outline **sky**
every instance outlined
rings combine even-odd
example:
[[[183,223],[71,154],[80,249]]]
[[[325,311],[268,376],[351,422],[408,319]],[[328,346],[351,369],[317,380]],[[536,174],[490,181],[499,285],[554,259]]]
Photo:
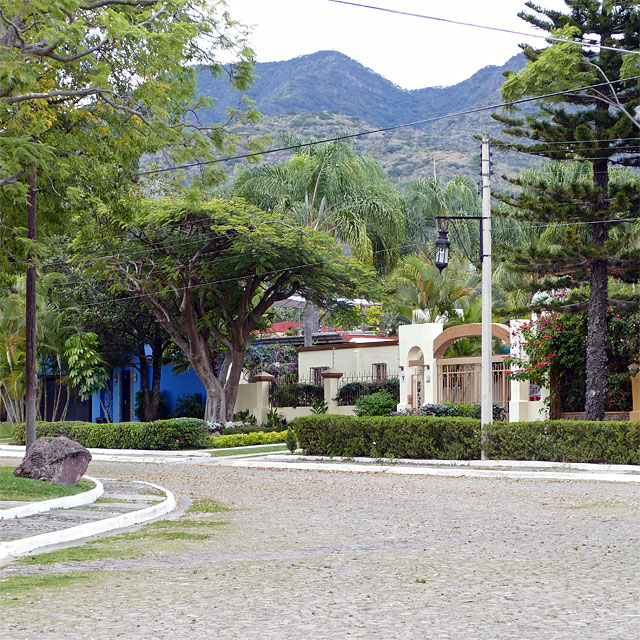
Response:
[[[281,61],[322,50],[336,50],[352,58],[403,88],[410,89],[457,84],[487,65],[501,65],[519,52],[518,43],[527,42],[540,46],[544,41],[520,36],[405,16],[394,15],[364,8],[335,4],[327,0],[226,0],[232,18],[252,27],[250,43],[256,53],[258,62]],[[524,0],[452,0],[448,3],[427,0],[353,0],[366,4],[465,22],[535,33],[534,28],[517,17],[517,13],[524,8]],[[537,4],[552,9],[567,8],[563,0],[537,0]]]

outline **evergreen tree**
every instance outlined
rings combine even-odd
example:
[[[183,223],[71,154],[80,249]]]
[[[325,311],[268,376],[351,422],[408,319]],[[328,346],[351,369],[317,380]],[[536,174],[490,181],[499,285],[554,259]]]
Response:
[[[637,249],[630,251],[630,230],[615,221],[638,216],[640,189],[632,180],[622,188],[614,188],[610,180],[611,165],[640,166],[640,130],[634,114],[640,102],[640,84],[635,76],[640,74],[640,56],[634,53],[625,54],[607,47],[635,52],[640,48],[640,9],[636,1],[624,0],[566,0],[567,13],[544,9],[530,2],[525,5],[532,11],[519,14],[524,20],[556,37],[590,42],[597,46],[582,46],[565,42],[553,44],[545,49],[523,48],[529,64],[520,72],[509,76],[501,91],[505,101],[569,90],[579,90],[536,101],[535,112],[496,114],[495,118],[505,125],[504,132],[519,140],[499,143],[504,147],[558,161],[570,159],[589,164],[590,180],[584,181],[584,172],[578,172],[576,180],[559,179],[550,171],[511,180],[516,185],[525,187],[518,195],[501,198],[516,208],[515,218],[549,224],[566,223],[562,253],[552,251],[541,242],[515,253],[514,262],[528,265],[529,270],[548,277],[541,286],[553,287],[561,275],[563,286],[575,286],[587,281],[589,286],[585,412],[588,419],[604,418],[607,362],[606,339],[607,332],[608,278],[614,268],[619,272],[639,261]]]

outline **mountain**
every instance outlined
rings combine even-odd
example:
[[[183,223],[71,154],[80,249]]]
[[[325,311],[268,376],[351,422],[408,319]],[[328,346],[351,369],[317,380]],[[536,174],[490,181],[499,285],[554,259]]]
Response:
[[[255,84],[245,95],[254,101],[263,118],[260,124],[239,128],[239,134],[255,136],[269,133],[275,143],[279,133],[291,133],[305,137],[321,138],[382,128],[468,111],[500,103],[499,87],[504,83],[504,71],[518,71],[526,64],[522,54],[513,57],[502,66],[485,67],[463,82],[447,87],[432,87],[416,90],[405,90],[345,55],[334,51],[322,51],[283,62],[256,63]],[[488,111],[440,119],[435,122],[357,138],[357,146],[378,159],[392,178],[399,184],[424,175],[432,175],[435,167],[439,176],[446,179],[457,173],[477,173],[479,169],[479,144],[473,137],[485,131],[497,133],[500,129]],[[198,89],[201,94],[215,99],[216,108],[202,109],[199,115],[202,123],[218,122],[226,109],[237,107],[242,96],[238,91],[230,91],[224,77],[212,78],[205,67],[198,71]],[[512,172],[531,163],[518,154],[496,158],[496,173]],[[269,161],[282,160],[268,156]]]

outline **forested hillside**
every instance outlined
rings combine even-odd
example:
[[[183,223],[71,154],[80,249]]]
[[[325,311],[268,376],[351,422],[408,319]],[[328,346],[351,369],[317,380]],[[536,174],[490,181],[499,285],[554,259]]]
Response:
[[[321,138],[373,130],[468,111],[501,102],[498,91],[504,80],[503,71],[520,69],[525,63],[522,55],[515,56],[501,67],[494,66],[483,68],[466,81],[447,87],[433,87],[409,91],[401,88],[343,54],[333,51],[324,51],[283,62],[258,63],[255,70],[256,82],[246,96],[254,100],[263,117],[261,123],[239,130],[246,135],[269,134],[275,146],[283,134],[292,134],[306,138]],[[475,175],[479,172],[479,144],[473,137],[487,130],[496,132],[500,129],[490,116],[490,111],[466,115],[446,117],[435,122],[366,136],[358,139],[357,147],[378,159],[394,181],[402,183],[414,178],[433,174],[434,169],[444,180],[459,172]],[[218,108],[203,110],[199,115],[204,122],[220,121],[226,109],[236,107],[242,94],[227,92],[223,78],[213,79],[204,70],[199,76],[199,92],[215,99]],[[518,155],[508,156],[495,154],[495,175],[518,170],[526,160]],[[266,157],[269,161],[282,158]]]

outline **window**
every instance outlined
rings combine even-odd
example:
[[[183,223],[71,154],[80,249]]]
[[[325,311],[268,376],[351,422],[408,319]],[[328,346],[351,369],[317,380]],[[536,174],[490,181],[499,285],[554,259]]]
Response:
[[[323,379],[321,373],[330,368],[326,366],[321,367],[314,367],[310,368],[310,373],[311,383],[315,385],[323,385]]]
[[[374,363],[372,366],[373,371],[372,372],[374,381],[381,381],[387,379],[387,363]]]

